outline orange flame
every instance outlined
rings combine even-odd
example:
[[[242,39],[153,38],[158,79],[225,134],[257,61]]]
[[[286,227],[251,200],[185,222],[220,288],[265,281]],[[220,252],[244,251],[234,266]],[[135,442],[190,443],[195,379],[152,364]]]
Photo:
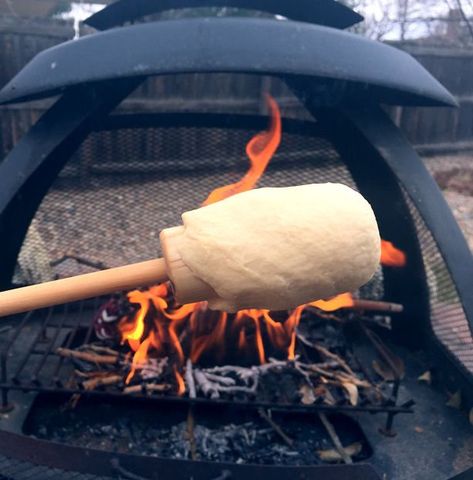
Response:
[[[208,310],[206,302],[197,303],[180,306],[176,305],[166,283],[142,291],[136,290],[128,294],[128,301],[138,307],[132,318],[126,317],[120,320],[119,327],[123,343],[127,343],[134,353],[130,370],[125,383],[131,382],[138,370],[144,367],[150,356],[154,358],[171,357],[177,395],[184,395],[186,387],[181,371],[188,356],[193,363],[200,362],[210,351],[213,359],[226,360],[231,353],[239,357],[251,358],[264,364],[267,360],[269,351],[291,359],[295,359],[296,331],[306,307],[314,307],[329,312],[353,306],[355,301],[350,293],[345,293],[327,300],[318,300],[299,307],[283,315],[260,309],[250,309],[242,310],[233,315]],[[277,102],[267,94],[266,99],[271,116],[269,129],[257,134],[247,143],[246,152],[250,162],[250,168],[240,181],[217,189],[210,193],[203,205],[210,204],[255,187],[281,143],[281,116]],[[404,266],[406,261],[405,254],[389,242],[383,240],[381,262],[390,266]]]
[[[208,205],[224,199],[233,195],[239,193],[253,189],[265,171],[267,166],[277,150],[281,141],[282,131],[281,114],[277,102],[270,96],[266,94],[266,99],[271,115],[271,122],[268,130],[259,133],[252,138],[247,145],[246,149],[246,153],[250,161],[250,167],[248,171],[240,181],[215,189],[207,198],[203,205]]]
[[[381,264],[385,266],[396,267],[402,267],[406,265],[406,256],[404,252],[394,246],[392,242],[381,240]]]
[[[308,305],[316,307],[327,312],[332,312],[340,309],[354,306],[354,301],[353,296],[349,293],[344,293],[327,300],[320,300],[312,302]]]

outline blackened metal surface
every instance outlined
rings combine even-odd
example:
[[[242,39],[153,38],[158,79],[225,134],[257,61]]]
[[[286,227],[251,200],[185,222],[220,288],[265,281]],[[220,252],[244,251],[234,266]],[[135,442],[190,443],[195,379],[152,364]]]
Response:
[[[472,468],[456,476],[451,478],[450,480],[469,480],[473,479],[473,468]]]
[[[113,90],[104,85],[100,88],[84,90],[78,89],[70,92],[57,102],[22,139],[0,165],[0,235],[3,239],[0,254],[0,289],[5,289],[10,287],[17,256],[20,250],[26,232],[39,204],[66,161],[89,133],[91,120],[105,114],[117,104],[137,86],[137,79],[132,81],[115,83]]]
[[[364,103],[368,98],[379,102],[407,105],[455,105],[455,101],[448,91],[408,54],[387,45],[334,29],[303,23],[262,19],[220,18],[175,20],[131,26],[99,33],[46,50],[34,58],[0,93],[0,103],[8,103],[47,97],[77,85],[83,85],[115,79],[167,74],[227,72],[311,77],[320,94],[321,101],[333,103],[349,102]]]
[[[287,0],[118,0],[85,20],[85,23],[99,30],[103,30],[134,21],[145,16],[173,9],[212,7],[223,7],[262,11],[276,15],[280,15],[293,20],[323,25],[338,28],[347,28],[363,20],[362,16],[340,2],[332,0],[301,0],[294,2]]]

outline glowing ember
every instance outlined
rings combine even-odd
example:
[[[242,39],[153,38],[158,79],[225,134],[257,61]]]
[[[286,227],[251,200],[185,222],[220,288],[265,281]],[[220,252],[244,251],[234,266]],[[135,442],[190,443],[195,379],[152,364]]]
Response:
[[[138,370],[145,367],[149,358],[170,358],[175,382],[175,391],[180,395],[185,394],[186,388],[181,372],[187,357],[195,364],[202,360],[203,356],[211,355],[212,361],[222,362],[242,358],[263,364],[268,360],[268,350],[273,355],[288,359],[295,359],[296,331],[305,308],[310,307],[329,312],[353,306],[355,301],[349,292],[327,300],[319,300],[297,308],[290,312],[276,314],[267,310],[246,309],[233,315],[208,310],[206,302],[177,306],[166,283],[142,291],[136,290],[128,293],[128,301],[138,307],[135,314],[121,319],[119,325],[122,343],[127,343],[133,352],[132,366],[125,383],[130,383]],[[278,148],[281,141],[281,115],[276,101],[268,95],[267,100],[271,118],[268,130],[257,134],[247,143],[246,152],[250,161],[250,169],[239,182],[218,188],[211,193],[203,205],[210,204],[255,187]],[[391,266],[403,266],[406,262],[405,254],[388,242],[382,241],[382,251],[381,264]]]
[[[396,267],[402,267],[406,265],[406,256],[404,252],[397,248],[389,241],[381,240],[381,264],[385,266]]]

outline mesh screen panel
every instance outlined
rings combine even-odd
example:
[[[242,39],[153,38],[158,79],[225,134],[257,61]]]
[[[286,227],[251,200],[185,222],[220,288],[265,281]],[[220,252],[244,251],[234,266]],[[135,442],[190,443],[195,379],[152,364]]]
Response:
[[[433,237],[417,210],[406,195],[407,201],[414,220],[421,249],[429,292],[430,314],[432,329],[438,339],[448,351],[460,361],[469,371],[473,374],[473,337],[455,286],[441,254]]]
[[[111,267],[154,258],[160,254],[158,233],[164,228],[181,224],[180,217],[182,212],[199,207],[214,188],[239,180],[250,165],[244,151],[246,144],[258,130],[177,127],[173,128],[140,128],[98,132],[91,135],[67,164],[44,199],[30,228],[22,250],[16,280],[23,283],[34,283],[50,279],[53,275],[68,276],[92,270],[90,263]],[[293,133],[284,133],[280,148],[260,182],[259,186],[287,186],[316,182],[337,181],[355,187],[350,174],[332,147],[324,139]]]

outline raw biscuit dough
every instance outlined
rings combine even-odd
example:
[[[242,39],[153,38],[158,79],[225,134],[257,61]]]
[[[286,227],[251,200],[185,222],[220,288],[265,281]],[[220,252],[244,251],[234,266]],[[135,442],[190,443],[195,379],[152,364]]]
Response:
[[[194,274],[213,288],[220,298],[209,299],[209,308],[232,312],[245,308],[260,308],[276,310],[285,310],[314,300],[327,298],[343,292],[353,291],[370,280],[379,265],[380,255],[380,239],[376,220],[370,205],[361,195],[345,185],[326,183],[283,188],[261,188],[242,193],[205,207],[184,213],[182,217],[185,231],[178,249],[182,259]]]

